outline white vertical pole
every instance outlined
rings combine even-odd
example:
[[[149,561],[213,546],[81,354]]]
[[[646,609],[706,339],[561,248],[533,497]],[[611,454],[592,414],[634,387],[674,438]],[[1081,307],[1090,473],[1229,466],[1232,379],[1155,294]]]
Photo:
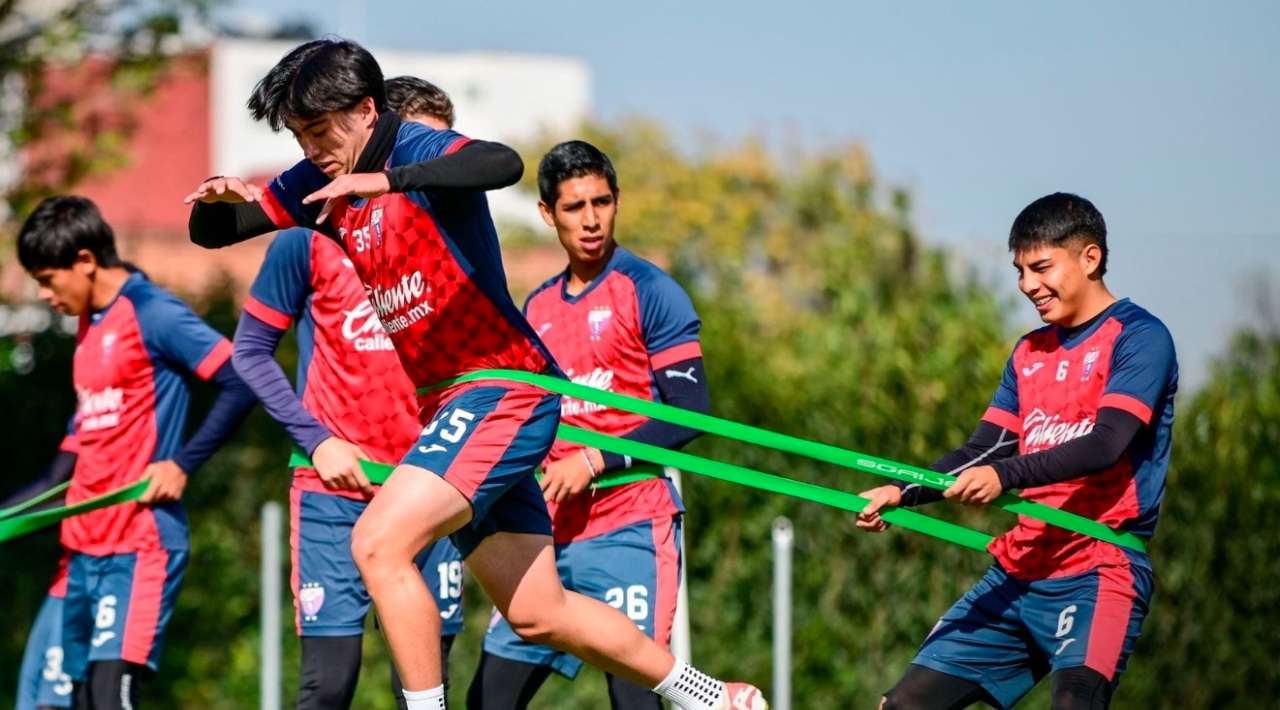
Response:
[[[282,506],[276,502],[266,502],[262,508],[261,533],[261,597],[260,601],[261,645],[260,710],[281,710],[281,616]]]
[[[676,611],[673,623],[671,643],[671,652],[678,659],[687,663],[691,663],[691,638],[689,620],[687,578],[686,572],[688,561],[684,551],[686,547],[684,537],[687,531],[682,531],[680,553],[682,562],[680,570]],[[665,467],[665,473],[672,481],[678,493],[683,497],[681,474],[679,470],[673,467]]]
[[[770,707],[774,710],[791,710],[791,662],[792,610],[791,596],[792,588],[792,557],[794,533],[791,521],[785,517],[779,517],[774,520],[772,532],[774,556],[773,603],[773,699]]]

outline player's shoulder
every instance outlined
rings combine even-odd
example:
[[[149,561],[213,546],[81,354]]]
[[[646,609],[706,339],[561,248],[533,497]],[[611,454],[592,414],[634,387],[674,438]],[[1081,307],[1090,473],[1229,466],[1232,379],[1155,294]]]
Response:
[[[135,316],[145,335],[157,335],[177,318],[194,313],[189,305],[172,292],[150,280],[140,273],[135,273],[130,276],[121,292],[121,296],[127,298],[133,307]]]
[[[452,129],[439,130],[416,122],[405,121],[400,124],[390,159],[390,167],[394,167],[411,164],[448,153],[457,145],[468,140]]]
[[[1059,344],[1058,339],[1057,326],[1048,324],[1025,333],[1016,340],[1011,351],[1015,354],[1025,351],[1047,350],[1056,349]]]
[[[1144,308],[1127,299],[1123,299],[1114,305],[1110,316],[1120,324],[1121,328],[1118,338],[1127,341],[1135,347],[1144,348],[1156,347],[1173,351],[1174,347],[1172,334],[1162,320]]]
[[[613,258],[612,271],[629,279],[634,283],[638,291],[649,289],[660,291],[671,289],[684,293],[683,288],[666,272],[661,267],[621,246],[617,246]]]

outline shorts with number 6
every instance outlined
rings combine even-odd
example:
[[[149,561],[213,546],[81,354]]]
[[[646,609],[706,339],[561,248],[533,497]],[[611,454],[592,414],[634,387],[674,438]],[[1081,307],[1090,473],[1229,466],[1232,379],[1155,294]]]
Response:
[[[438,408],[401,463],[425,469],[441,477],[464,495],[471,505],[473,516],[469,523],[450,536],[464,559],[488,536],[498,532],[551,535],[550,519],[534,471],[546,456],[554,440],[559,421],[559,396],[527,385],[501,385],[477,383],[452,391]]]
[[[607,603],[623,612],[645,633],[664,647],[668,646],[675,612],[681,561],[680,545],[681,525],[679,515],[632,524],[595,537],[555,546],[557,568],[565,588]],[[484,652],[506,659],[549,667],[568,678],[574,678],[584,663],[575,656],[520,639],[505,620],[495,612],[484,642]]]
[[[941,618],[923,644],[912,663],[978,683],[1005,708],[1011,707],[1047,673],[1074,667],[1090,667],[1114,683],[1124,669],[1147,612],[1153,588],[1152,572],[1146,564],[1136,563],[1118,567],[1102,567],[1076,575],[1024,582],[1009,575],[997,564],[992,566],[980,581]]]
[[[121,660],[157,670],[164,632],[171,617],[188,561],[188,551],[159,549],[100,556],[73,553],[69,564],[67,589],[63,611],[64,672],[77,681],[85,681],[89,664],[98,661]]]

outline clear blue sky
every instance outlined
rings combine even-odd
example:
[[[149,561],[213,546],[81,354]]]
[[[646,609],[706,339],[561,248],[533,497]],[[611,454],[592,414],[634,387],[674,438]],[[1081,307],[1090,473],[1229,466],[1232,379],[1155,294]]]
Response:
[[[1280,286],[1280,2],[870,3],[649,2],[645,3],[503,2],[432,3],[389,0],[377,2],[274,0],[253,6],[283,18],[308,17],[320,31],[343,34],[376,46],[431,50],[505,50],[571,54],[585,59],[593,70],[595,110],[604,119],[636,112],[660,118],[688,137],[705,128],[729,138],[758,133],[781,147],[797,140],[812,149],[848,139],[865,142],[883,177],[915,192],[919,225],[929,240],[954,247],[1011,284],[1002,242],[1013,216],[1031,199],[1058,189],[1078,192],[1094,200],[1108,218],[1114,253],[1110,284],[1162,316],[1174,331],[1188,384],[1202,381],[1206,356],[1222,349],[1231,326],[1251,319],[1240,284],[1261,273]]]

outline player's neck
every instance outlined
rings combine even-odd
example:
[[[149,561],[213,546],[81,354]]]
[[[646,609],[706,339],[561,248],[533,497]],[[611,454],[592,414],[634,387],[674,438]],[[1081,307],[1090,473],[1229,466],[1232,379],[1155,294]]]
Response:
[[[1057,324],[1067,329],[1074,328],[1091,321],[1117,301],[1117,298],[1113,295],[1102,281],[1098,282],[1090,287],[1082,297],[1081,303],[1072,316],[1064,322]]]
[[[129,271],[122,267],[97,268],[94,274],[94,280],[91,293],[90,306],[95,311],[101,310],[111,304],[117,296],[130,275]]]
[[[617,245],[613,245],[603,258],[587,262],[582,261],[570,260],[569,264],[566,291],[570,296],[577,296],[587,288],[605,269],[612,258]]]

